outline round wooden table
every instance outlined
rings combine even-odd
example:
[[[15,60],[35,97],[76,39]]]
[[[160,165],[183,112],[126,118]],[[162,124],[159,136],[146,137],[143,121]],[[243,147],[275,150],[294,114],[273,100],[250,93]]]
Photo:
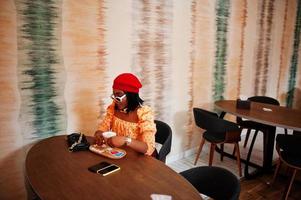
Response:
[[[291,109],[286,107],[274,105],[255,102],[251,102],[251,106],[249,110],[236,108],[236,100],[222,100],[215,102],[215,106],[219,109],[225,112],[257,122],[277,127],[292,129],[297,131],[301,131],[301,110]],[[263,111],[269,109],[272,111]]]
[[[267,129],[264,134],[263,159],[263,165],[262,167],[263,171],[272,171],[272,164],[273,154],[274,148],[275,134],[276,127],[280,127],[285,128],[301,131],[301,110],[297,110],[275,105],[261,103],[255,102],[251,102],[250,109],[241,109],[236,107],[236,100],[221,100],[214,103],[219,110],[223,111],[222,116],[226,113],[229,113],[233,115],[264,124],[268,125],[272,128]],[[249,164],[256,167],[256,164],[249,162],[247,158],[245,169],[245,177],[253,177],[248,174],[248,168]],[[240,160],[244,162],[244,158]]]
[[[126,147],[127,154],[124,158],[117,160],[109,159],[93,153],[89,151],[69,152],[67,148],[66,136],[56,136],[43,140],[34,145],[27,154],[25,166],[27,180],[36,194],[42,199],[106,199],[104,200],[116,199],[151,199],[150,194],[163,194],[172,196],[172,200],[179,199],[202,199],[198,192],[187,180],[160,161],[152,157],[142,155]],[[96,164],[102,161],[106,161],[120,166],[121,170],[104,177],[98,174],[88,171],[88,167]],[[92,138],[87,138],[91,142]]]

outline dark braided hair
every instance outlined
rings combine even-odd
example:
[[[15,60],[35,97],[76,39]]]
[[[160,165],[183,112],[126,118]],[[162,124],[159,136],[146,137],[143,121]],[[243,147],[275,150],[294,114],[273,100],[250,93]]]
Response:
[[[138,93],[126,92],[126,95],[128,103],[127,109],[128,108],[127,112],[134,111],[137,107],[142,105],[144,101],[140,98]]]

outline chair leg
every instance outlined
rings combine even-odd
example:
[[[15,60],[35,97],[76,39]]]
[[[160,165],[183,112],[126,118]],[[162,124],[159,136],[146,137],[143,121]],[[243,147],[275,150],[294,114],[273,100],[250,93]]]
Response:
[[[235,156],[236,150],[236,146],[234,146],[233,150],[232,155]]]
[[[211,143],[210,151],[209,158],[209,166],[212,166],[213,156],[214,158],[214,153],[216,145],[217,144]]]
[[[243,176],[242,175],[241,164],[240,155],[239,144],[237,143],[235,143],[235,147],[237,154],[237,162],[239,173],[239,177]]]
[[[285,127],[284,130],[285,135],[288,135],[288,131]]]
[[[294,181],[297,170],[298,169],[294,169],[292,177],[287,188],[285,196],[285,200],[287,200],[290,192],[293,181]]]
[[[200,144],[196,157],[194,164],[195,166],[196,164],[202,150],[203,146],[205,142],[205,140],[206,139],[202,138]]]
[[[248,142],[249,137],[251,132],[251,129],[247,129],[246,137],[244,142],[243,147],[245,148]]]
[[[220,160],[223,161],[224,151],[224,144],[222,144],[220,145],[221,151],[220,156]]]
[[[278,161],[277,160],[277,165],[275,170],[271,184],[272,185],[275,183],[277,176],[279,172],[279,170],[281,166],[282,162],[281,163],[280,157]]]
[[[253,148],[258,132],[258,130],[256,130],[253,136],[250,147],[249,146],[249,150],[247,156],[245,165],[244,174],[247,179],[250,178],[251,178],[251,177],[248,170],[251,157],[251,155]]]

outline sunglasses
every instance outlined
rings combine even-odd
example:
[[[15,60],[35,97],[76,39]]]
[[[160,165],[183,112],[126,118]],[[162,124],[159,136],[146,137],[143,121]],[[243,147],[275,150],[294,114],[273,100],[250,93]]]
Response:
[[[123,95],[119,97],[120,96],[115,96],[113,93],[111,96],[112,99],[117,101],[118,102],[122,102],[122,101],[126,96],[126,94]]]

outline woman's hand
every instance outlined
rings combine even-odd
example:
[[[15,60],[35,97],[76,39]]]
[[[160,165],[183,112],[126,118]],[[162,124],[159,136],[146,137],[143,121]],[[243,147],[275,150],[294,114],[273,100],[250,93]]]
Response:
[[[126,137],[122,136],[115,136],[108,139],[108,144],[111,146],[116,147],[120,147],[124,145],[125,143],[125,141]]]
[[[94,135],[95,139],[95,143],[99,145],[102,145],[104,143],[104,139],[103,134],[102,136],[103,131],[97,130]]]

